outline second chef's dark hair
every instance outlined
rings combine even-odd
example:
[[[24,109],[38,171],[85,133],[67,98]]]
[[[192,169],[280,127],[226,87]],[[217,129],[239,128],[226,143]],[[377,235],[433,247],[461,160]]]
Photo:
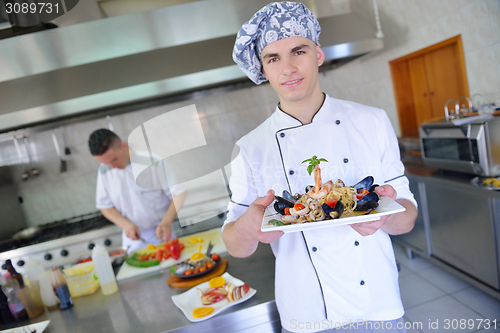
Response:
[[[116,143],[121,141],[119,137],[113,132],[107,129],[98,129],[93,132],[89,137],[88,143],[90,151],[93,156],[98,156],[102,155],[107,152],[108,149]]]

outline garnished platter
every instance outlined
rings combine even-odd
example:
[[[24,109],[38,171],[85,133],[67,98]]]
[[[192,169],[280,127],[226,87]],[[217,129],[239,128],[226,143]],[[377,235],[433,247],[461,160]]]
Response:
[[[265,211],[263,220],[262,222],[261,231],[265,232],[276,231],[280,230],[286,233],[311,230],[335,226],[379,220],[382,216],[403,212],[406,210],[403,206],[388,197],[381,197],[377,208],[363,215],[346,217],[342,217],[335,219],[312,222],[278,226],[270,224],[268,223],[272,220],[280,220],[281,215],[276,212],[272,206],[267,207]]]

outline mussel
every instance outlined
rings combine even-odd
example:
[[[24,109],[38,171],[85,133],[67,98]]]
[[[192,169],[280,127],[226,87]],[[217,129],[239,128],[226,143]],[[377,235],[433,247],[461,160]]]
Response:
[[[322,208],[326,215],[331,218],[334,219],[335,219],[339,218],[342,214],[344,210],[344,206],[340,200],[338,200],[334,208],[332,208],[325,203],[323,203]]]
[[[299,198],[300,200],[300,195],[298,194],[297,193],[294,197],[289,191],[285,190],[283,190],[283,198],[289,201],[295,203]]]
[[[294,202],[291,202],[291,201],[279,196],[275,195],[275,199],[276,201],[274,204],[274,209],[279,213],[282,215],[285,215],[285,211],[284,211],[287,207],[291,208],[294,206]]]
[[[369,191],[374,183],[374,178],[371,176],[367,176],[356,184],[352,186],[357,190],[358,194],[360,191],[360,190],[365,189]]]
[[[355,210],[360,211],[367,211],[372,210],[378,207],[379,203],[378,204],[379,198],[378,194],[374,192],[370,192],[357,201],[357,205]]]

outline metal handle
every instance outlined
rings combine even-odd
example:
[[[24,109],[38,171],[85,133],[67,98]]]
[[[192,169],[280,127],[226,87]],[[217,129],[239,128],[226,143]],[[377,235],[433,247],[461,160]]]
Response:
[[[458,115],[459,111],[459,107],[458,102],[453,99],[449,98],[445,103],[445,109],[444,107],[446,121],[449,121],[450,117],[449,108],[448,110],[448,105],[451,101],[452,102],[455,104],[455,114]]]
[[[471,110],[473,106],[472,102],[470,98],[466,96],[462,96],[458,98],[457,103],[460,109],[460,101],[465,99],[468,103],[468,105],[467,109],[470,110]]]
[[[30,152],[28,136],[25,136],[23,137],[26,150],[29,163],[30,167],[31,167],[30,174],[33,176],[37,176],[41,173],[40,172],[33,164]]]
[[[56,151],[57,154],[60,159],[63,160],[63,159],[59,145],[57,139],[56,135],[54,130],[53,129],[51,134],[52,138]]]

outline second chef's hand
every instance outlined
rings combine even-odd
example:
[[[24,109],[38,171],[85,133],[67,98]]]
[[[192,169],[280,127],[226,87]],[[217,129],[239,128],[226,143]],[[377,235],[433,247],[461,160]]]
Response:
[[[172,232],[172,228],[171,226],[172,222],[169,222],[162,220],[158,225],[156,228],[156,234],[157,238],[166,242],[168,242],[170,239]]]
[[[133,240],[138,240],[141,235],[140,232],[139,227],[124,217],[113,207],[113,208],[100,209],[104,217],[118,226],[124,231],[127,237]]]

